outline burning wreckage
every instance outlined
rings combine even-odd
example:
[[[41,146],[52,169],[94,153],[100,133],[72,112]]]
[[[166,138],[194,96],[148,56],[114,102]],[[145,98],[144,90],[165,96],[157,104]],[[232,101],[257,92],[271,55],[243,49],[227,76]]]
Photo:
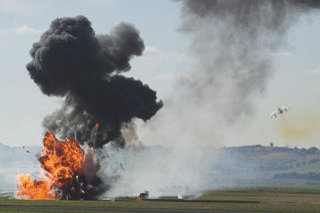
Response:
[[[29,175],[20,174],[18,177],[20,184],[18,184],[19,191],[17,192],[17,196],[27,199],[39,199],[43,200],[54,199],[94,199],[96,194],[103,188],[99,186],[102,182],[96,174],[96,170],[98,169],[98,165],[94,157],[94,150],[91,142],[81,147],[76,140],[70,138],[63,141],[58,140],[53,133],[46,132],[43,142],[43,148],[39,159],[41,166],[45,173],[45,177],[39,181],[36,180],[32,181]]]
[[[58,18],[51,23],[49,29],[43,33],[39,41],[33,44],[30,54],[32,58],[31,62],[26,65],[32,79],[39,87],[43,93],[49,96],[64,97],[64,103],[61,109],[44,118],[43,125],[47,132],[43,141],[43,148],[39,159],[43,173],[41,180],[32,180],[29,175],[22,174],[18,176],[19,182],[17,196],[24,199],[95,199],[111,186],[103,182],[104,177],[98,177],[99,163],[94,156],[106,144],[110,142],[119,147],[124,147],[126,142],[121,132],[135,117],[145,121],[151,118],[163,105],[161,101],[157,101],[156,92],[138,80],[120,75],[121,72],[130,71],[129,61],[134,56],[140,56],[144,49],[144,43],[135,27],[126,23],[121,23],[112,30],[110,34],[102,35],[96,35],[89,20],[83,16]],[[55,137],[66,138],[63,142]]]
[[[92,189],[85,178],[82,170],[84,167],[84,150],[78,145],[77,141],[70,139],[63,141],[59,141],[53,134],[48,132],[45,136],[43,143],[44,147],[43,148],[39,160],[41,164],[41,168],[46,172],[46,177],[37,182],[37,180],[31,181],[30,175],[19,175],[18,178],[20,182],[18,186],[19,190],[16,194],[20,197],[22,196],[27,199],[68,199],[72,198],[76,199],[85,198],[85,196],[90,196],[90,189]],[[86,190],[89,193],[85,193]]]
[[[147,199],[149,195],[149,191],[144,191],[142,194],[141,192],[137,198],[137,200],[143,200]]]

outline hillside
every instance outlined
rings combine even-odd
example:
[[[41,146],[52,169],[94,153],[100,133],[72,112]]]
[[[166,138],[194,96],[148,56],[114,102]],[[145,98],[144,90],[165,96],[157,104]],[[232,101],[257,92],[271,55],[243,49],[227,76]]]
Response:
[[[227,147],[218,149],[211,147],[200,148],[205,162],[210,165],[205,172],[201,174],[204,182],[209,183],[210,187],[217,187],[245,185],[292,185],[320,185],[320,151],[314,147],[308,149],[302,148],[274,147],[258,145],[251,146]],[[41,146],[27,147],[12,147],[0,144],[0,192],[10,192],[15,191],[17,180],[17,175],[23,173],[29,173],[34,177],[38,177],[41,171],[38,159],[41,150]],[[159,153],[163,153],[158,156],[172,156],[172,149],[158,146],[153,147],[135,148],[131,157],[136,156],[139,160],[144,154],[148,160],[149,155],[155,156]],[[122,162],[124,169],[124,173],[129,168],[133,161],[128,163]],[[111,158],[107,160],[111,165],[113,161]],[[197,162],[201,163],[202,159],[197,159]],[[130,158],[130,156],[126,156],[125,158]],[[116,164],[120,162],[114,161]],[[132,169],[137,168],[133,166]]]
[[[301,185],[308,184],[320,184],[320,152],[316,147],[308,148],[310,149],[300,148],[276,147],[257,145],[252,146],[228,147],[223,149],[226,154],[239,162],[234,164],[242,168],[247,171],[251,171],[264,176],[263,180],[268,183],[287,184],[297,184]]]

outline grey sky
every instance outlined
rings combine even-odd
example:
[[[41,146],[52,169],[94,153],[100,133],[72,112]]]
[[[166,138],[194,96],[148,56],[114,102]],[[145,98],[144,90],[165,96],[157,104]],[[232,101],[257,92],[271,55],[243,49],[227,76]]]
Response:
[[[33,43],[38,40],[41,33],[50,25],[51,21],[57,17],[83,15],[87,16],[97,34],[102,33],[108,33],[113,26],[123,21],[132,23],[139,29],[146,46],[145,54],[141,57],[134,59],[132,63],[132,70],[127,74],[142,80],[156,90],[162,99],[174,98],[173,87],[177,77],[194,69],[195,64],[188,52],[188,38],[178,31],[181,24],[180,17],[180,4],[171,1],[141,0],[134,1],[96,0],[43,1],[39,0],[30,1],[20,0],[0,0],[0,56],[1,60],[0,81],[0,143],[11,145],[40,145],[43,135],[41,124],[42,118],[58,107],[59,99],[43,95],[31,79],[26,71],[25,64],[30,61],[29,51]],[[282,145],[297,146],[306,146],[317,145],[316,135],[304,140],[291,140],[283,138],[277,134],[274,122],[269,119],[269,114],[276,106],[288,105],[300,112],[307,111],[319,113],[320,83],[320,44],[318,40],[320,33],[320,13],[314,13],[304,17],[289,31],[286,41],[280,52],[274,52],[274,74],[270,81],[263,97],[256,97],[256,113],[254,118],[244,119],[247,129],[238,132],[236,126],[234,132],[230,134],[229,145],[276,142]]]

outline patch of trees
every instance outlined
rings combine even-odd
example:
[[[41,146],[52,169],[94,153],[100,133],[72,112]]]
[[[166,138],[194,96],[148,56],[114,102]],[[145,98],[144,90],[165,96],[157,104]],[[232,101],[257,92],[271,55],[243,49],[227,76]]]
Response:
[[[291,172],[293,173],[284,174],[280,174],[274,175],[274,177],[272,178],[279,179],[295,179],[312,180],[320,180],[320,174],[318,173],[313,172],[305,173],[301,173]]]

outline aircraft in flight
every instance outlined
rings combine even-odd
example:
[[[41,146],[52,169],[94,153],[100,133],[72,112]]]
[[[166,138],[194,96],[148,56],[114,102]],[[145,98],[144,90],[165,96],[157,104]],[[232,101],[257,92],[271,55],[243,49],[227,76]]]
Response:
[[[291,108],[289,107],[281,106],[283,107],[278,107],[278,109],[277,109],[270,114],[270,118],[276,118],[280,115],[286,112]]]

